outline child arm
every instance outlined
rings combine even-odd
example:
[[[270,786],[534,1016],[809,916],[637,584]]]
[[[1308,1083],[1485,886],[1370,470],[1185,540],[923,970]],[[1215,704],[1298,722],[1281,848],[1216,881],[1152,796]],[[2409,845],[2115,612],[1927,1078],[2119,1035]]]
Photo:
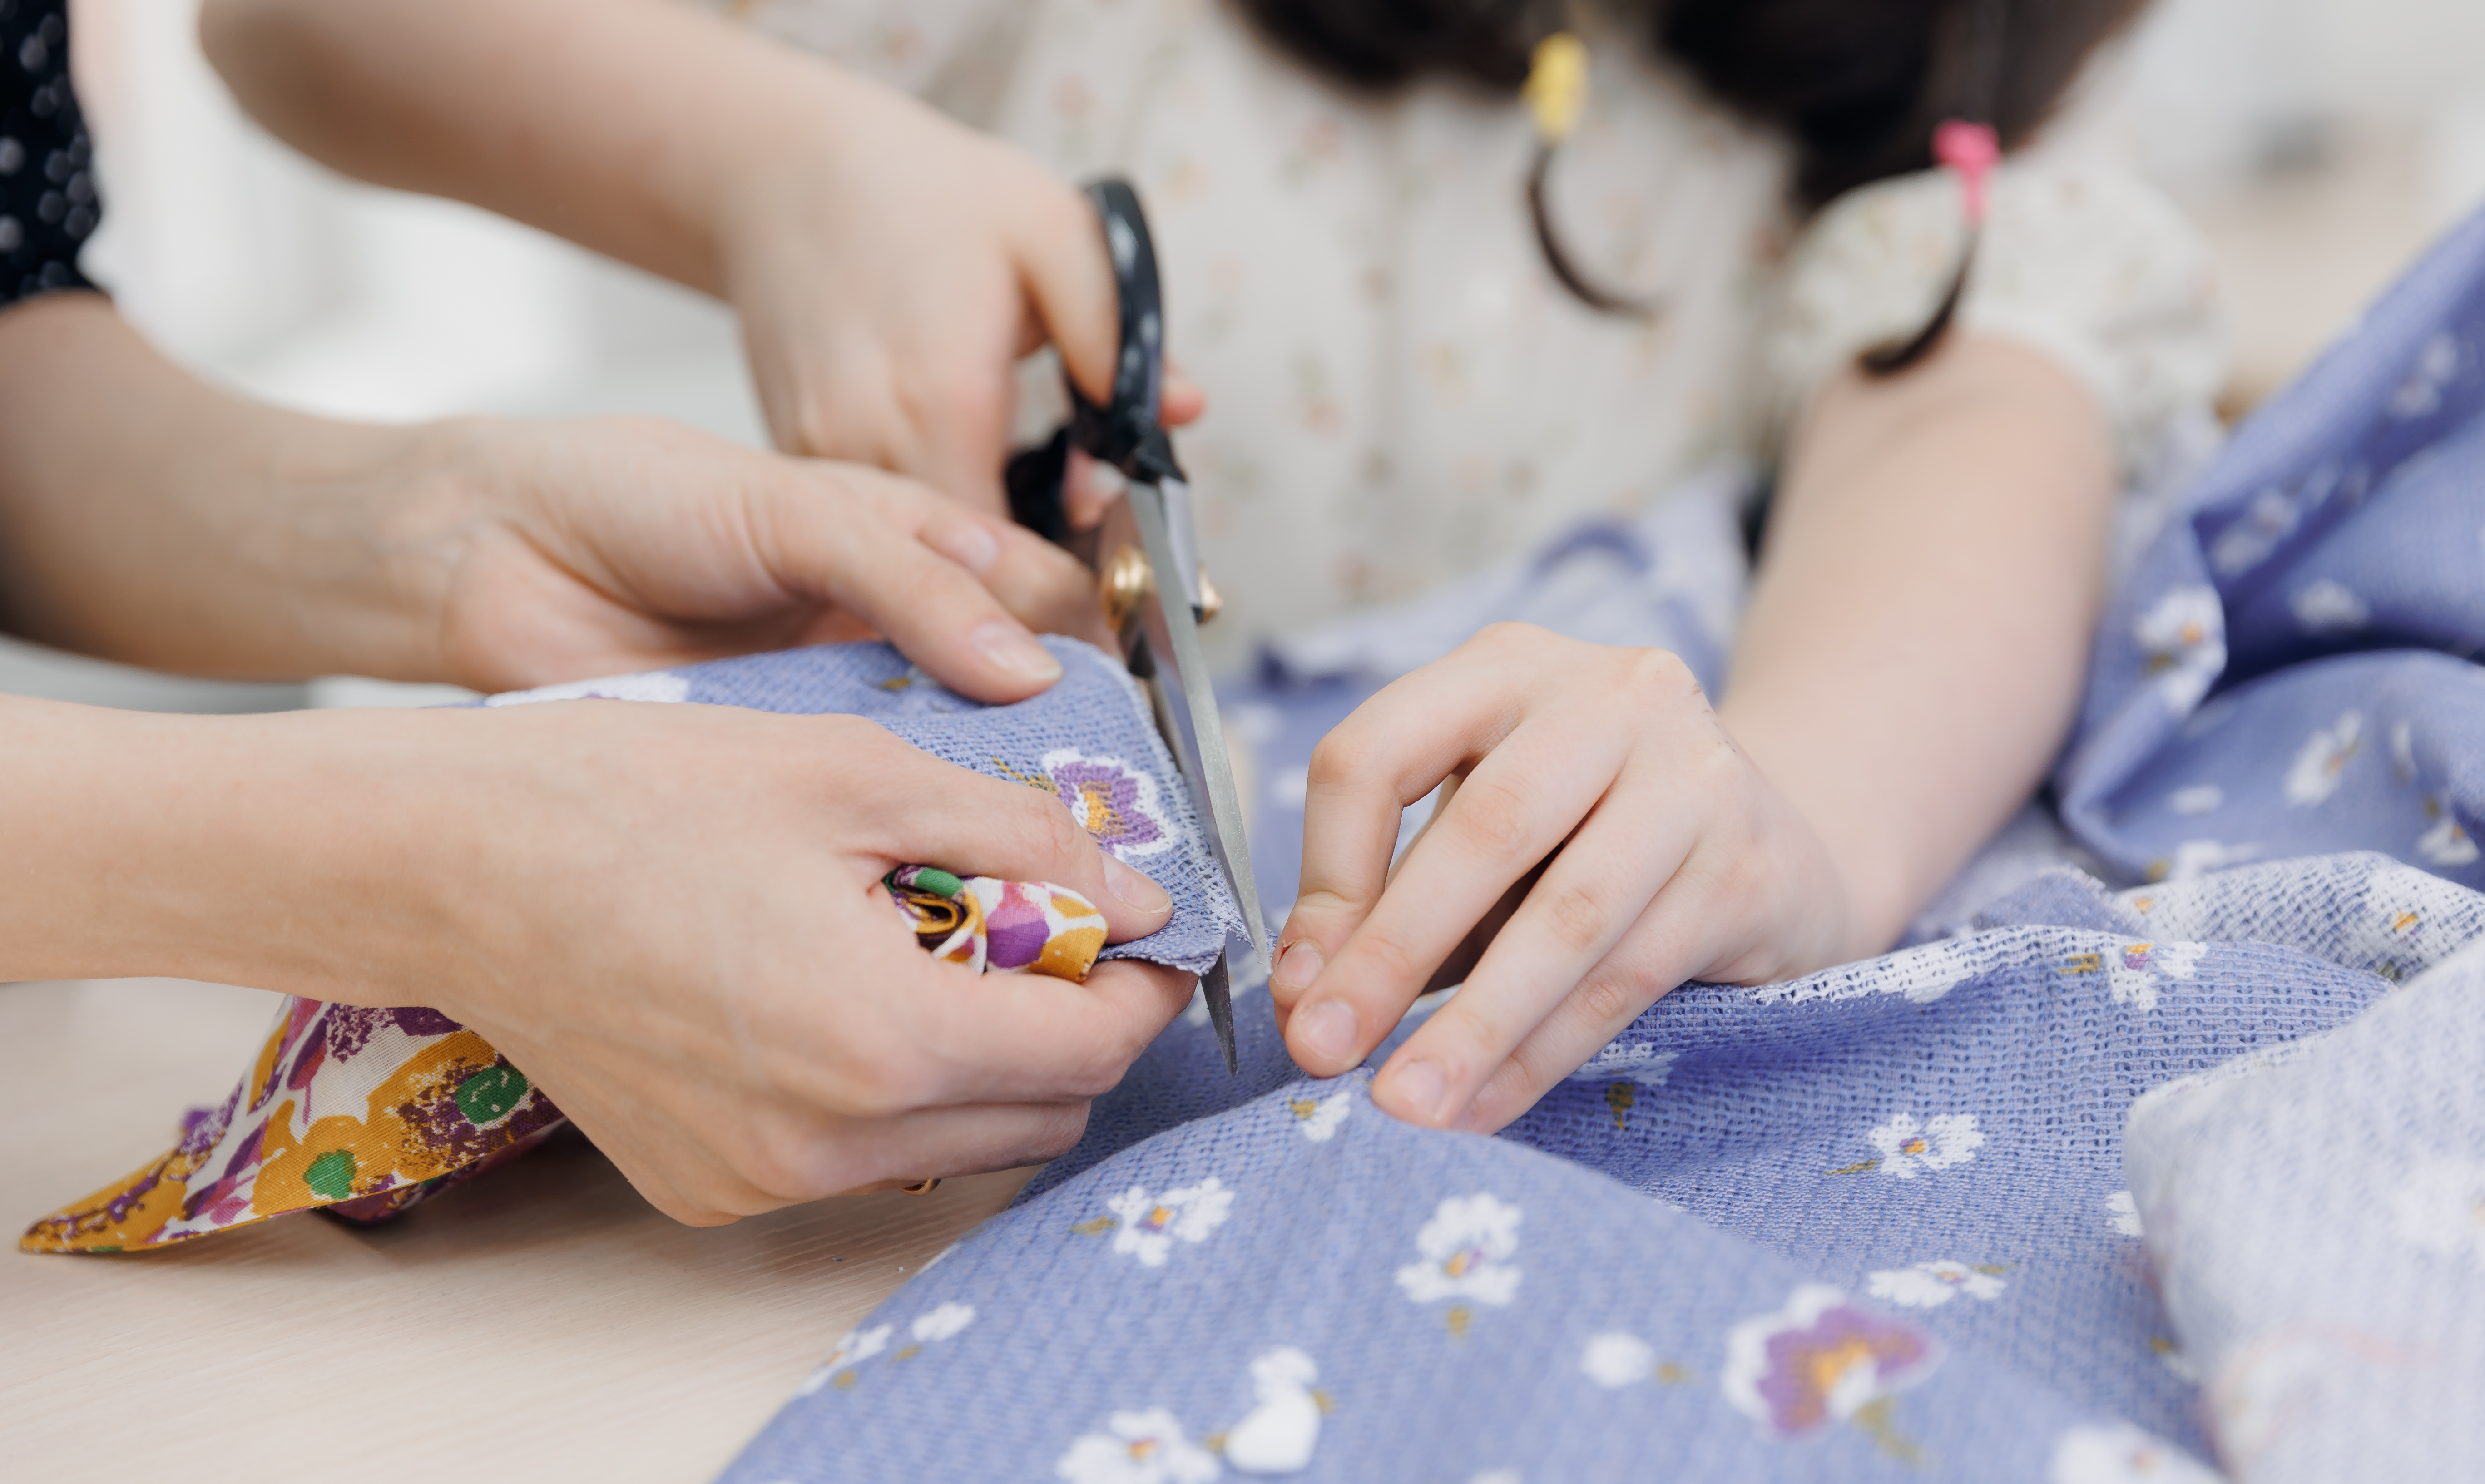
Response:
[[[727,300],[740,316],[760,398],[777,446],[791,452],[877,463],[998,512],[1018,359],[1051,340],[1088,395],[1104,400],[1117,344],[1112,281],[1096,219],[1078,193],[1019,151],[953,123],[923,104],[671,0],[209,0],[201,22],[209,56],[248,109],[278,135],[331,166],[369,181],[469,201]],[[1168,386],[1167,421],[1195,417],[1200,398],[1187,383]]]
[[[1679,659],[1504,625],[1382,691],[1324,740],[1310,768],[1302,893],[1282,935],[1271,990],[1295,1057],[1313,1075],[1338,1075],[1370,1054],[1434,975],[1506,894],[1524,897],[1465,976],[1463,990],[1412,1034],[1375,1080],[1375,1100],[1394,1114],[1431,1125],[1493,1130],[1523,1112],[1664,993],[1687,979],[1764,983],[1877,951],[2041,777],[2074,701],[2100,590],[2114,467],[2107,428],[2086,391],[2036,354],[1969,338],[1898,383],[1836,382],[1819,397],[1794,455],[1724,705],[1714,712]],[[1393,876],[1386,874],[1399,811],[1452,776],[1463,783]]]

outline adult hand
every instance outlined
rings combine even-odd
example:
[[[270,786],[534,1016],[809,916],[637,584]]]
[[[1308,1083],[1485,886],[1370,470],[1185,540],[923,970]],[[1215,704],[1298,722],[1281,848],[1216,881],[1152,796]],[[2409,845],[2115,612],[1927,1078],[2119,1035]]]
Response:
[[[1432,1126],[1494,1131],[1525,1111],[1663,994],[1687,979],[1761,983],[1839,961],[1845,929],[1845,886],[1814,832],[1728,736],[1686,667],[1670,652],[1587,645],[1522,624],[1502,624],[1379,692],[1322,742],[1310,765],[1301,892],[1279,941],[1271,991],[1292,1054],[1314,1076],[1339,1075],[1370,1055],[1481,922],[1508,914],[1455,995],[1405,1042],[1374,1081],[1375,1103],[1398,1117]],[[1461,783],[1393,874],[1389,863],[1403,810],[1452,778]]]
[[[1016,363],[1050,342],[1090,399],[1106,399],[1119,340],[1115,287],[1099,222],[1083,195],[1015,148],[956,124],[911,97],[820,69],[810,126],[779,133],[751,154],[721,206],[722,291],[738,312],[760,398],[776,443],[789,452],[866,462],[911,475],[982,510],[1004,510],[1000,480],[1016,399]],[[1162,421],[1175,426],[1198,417],[1206,402],[1196,387],[1174,371],[1162,391]],[[1074,515],[1094,505],[1081,472],[1072,478]]]
[[[436,622],[438,673],[480,689],[504,689],[879,632],[951,689],[984,701],[1014,702],[1046,688],[1061,673],[1029,627],[1106,642],[1091,574],[1064,553],[1010,522],[966,509],[913,481],[867,468],[757,453],[659,420],[630,418],[550,424],[471,421],[439,426],[395,522]]]
[[[722,707],[576,701],[370,719],[356,746],[329,749],[330,765],[391,780],[376,831],[328,864],[355,895],[344,963],[369,995],[372,962],[402,964],[387,1003],[425,1003],[475,1028],[545,1089],[653,1203],[683,1222],[709,1224],[844,1191],[1041,1162],[1066,1149],[1083,1130],[1087,1100],[1108,1088],[1188,1000],[1190,977],[1151,964],[1104,962],[1081,984],[1024,974],[974,975],[925,953],[878,883],[898,863],[1069,886],[1099,905],[1117,943],[1155,931],[1172,910],[1162,888],[1099,850],[1053,796],[941,762],[857,718],[772,716]]]

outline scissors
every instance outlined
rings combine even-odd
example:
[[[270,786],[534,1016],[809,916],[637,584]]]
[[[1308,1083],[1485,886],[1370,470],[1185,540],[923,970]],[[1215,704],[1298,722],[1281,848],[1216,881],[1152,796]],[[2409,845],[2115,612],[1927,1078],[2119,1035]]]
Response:
[[[1105,179],[1085,190],[1098,212],[1117,285],[1119,345],[1109,403],[1099,408],[1065,377],[1073,415],[1047,445],[1014,455],[1004,475],[1014,519],[1077,555],[1098,576],[1100,599],[1131,673],[1149,696],[1154,717],[1201,819],[1210,821],[1213,851],[1242,912],[1251,947],[1265,965],[1268,948],[1235,778],[1197,630],[1221,606],[1197,559],[1190,490],[1160,421],[1163,330],[1160,281],[1151,236],[1136,192],[1122,179]],[[1069,449],[1074,446],[1127,477],[1128,493],[1093,531],[1072,531],[1061,504]],[[1229,962],[1222,951],[1200,984],[1229,1074],[1237,1070]]]

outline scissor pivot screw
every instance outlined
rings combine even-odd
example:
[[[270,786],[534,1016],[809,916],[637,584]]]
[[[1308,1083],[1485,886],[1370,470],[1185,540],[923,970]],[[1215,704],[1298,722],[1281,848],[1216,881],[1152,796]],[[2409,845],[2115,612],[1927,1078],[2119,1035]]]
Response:
[[[1114,552],[1105,564],[1100,577],[1100,592],[1104,613],[1108,627],[1118,634],[1142,600],[1154,590],[1153,573],[1144,552],[1136,544],[1126,544]]]

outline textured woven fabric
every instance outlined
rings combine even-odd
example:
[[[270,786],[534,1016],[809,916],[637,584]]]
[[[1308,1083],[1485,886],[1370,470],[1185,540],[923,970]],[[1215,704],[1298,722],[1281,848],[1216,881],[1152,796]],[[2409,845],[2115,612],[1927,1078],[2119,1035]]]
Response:
[[[2478,1477],[2485,1463],[2466,1411],[2485,1379],[2473,1334],[2485,1113],[2475,1090],[2485,1009],[2472,988],[2485,921],[2473,838],[2485,793],[2485,691],[2471,663],[2485,586],[2484,222],[2457,232],[2311,375],[2237,438],[2144,549],[2110,610],[2080,725],[2056,783],[2065,818],[2017,820],[1891,955],[1755,991],[1690,984],[1673,993],[1497,1139],[1415,1131],[1376,1114],[1362,1082],[1305,1083],[1285,1057],[1263,994],[1237,1001],[1242,1076],[1223,1080],[1204,1015],[1175,1027],[1095,1111],[1084,1141],[849,1337],[727,1474],[728,1483],[960,1476],[1148,1481],[1289,1471],[1308,1479],[1960,1478],[2088,1481],[2204,1478],[2210,1455],[2253,1478]],[[1236,690],[1263,777],[1261,824],[1300,808],[1284,782],[1358,691],[1352,675],[1297,684],[1300,664]],[[1265,898],[1289,899],[1288,865],[1261,842]]]
[[[2461,1481],[2477,1478],[2485,1439],[2485,943],[2428,969],[2348,1027],[2153,1091],[2133,1110],[2127,1152],[2133,1191],[2168,1308],[2199,1373],[2221,1450],[2238,1477],[2264,1484],[2342,1480]]]
[[[583,698],[744,705],[773,711],[869,715],[931,753],[1056,794],[1104,846],[1166,886],[1176,901],[1173,921],[1150,938],[1106,949],[1104,920],[1089,900],[1064,888],[908,867],[892,873],[888,889],[936,954],[969,967],[1082,978],[1100,951],[1203,970],[1241,921],[1209,859],[1185,791],[1129,677],[1103,653],[1072,641],[1051,641],[1066,675],[1050,693],[1013,707],[987,708],[960,700],[880,645],[832,646],[491,697],[488,705]],[[193,1118],[166,1155],[30,1227],[20,1246],[35,1251],[111,1252],[150,1250],[301,1210],[321,1209],[355,1222],[382,1221],[532,1145],[564,1120],[537,1086],[477,1033],[430,1008],[365,1008],[287,997],[262,1051],[222,1106]]]

